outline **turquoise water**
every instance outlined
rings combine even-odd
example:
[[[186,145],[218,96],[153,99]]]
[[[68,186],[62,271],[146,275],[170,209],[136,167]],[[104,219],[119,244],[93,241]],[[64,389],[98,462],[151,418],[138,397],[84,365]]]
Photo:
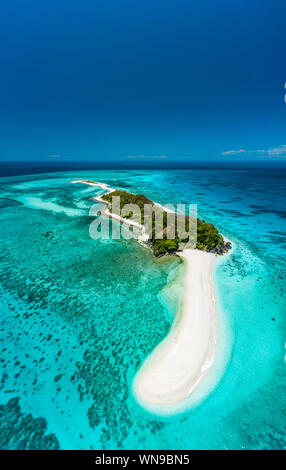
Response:
[[[0,269],[1,291],[0,326],[0,448],[119,449],[280,449],[286,447],[285,430],[286,391],[285,374],[285,285],[286,271],[285,250],[286,220],[285,171],[196,169],[192,170],[145,170],[83,171],[25,176],[5,177],[0,179],[1,260]],[[103,182],[115,187],[143,194],[160,203],[197,203],[199,216],[215,224],[236,246],[231,255],[219,261],[214,280],[223,337],[227,339],[222,350],[227,362],[223,375],[215,388],[199,405],[180,414],[167,417],[152,415],[139,406],[132,396],[132,380],[142,361],[166,335],[170,328],[178,299],[170,293],[175,279],[181,280],[184,266],[176,256],[154,259],[149,251],[134,241],[92,240],[89,235],[91,196],[101,193],[97,188],[71,184],[71,179],[88,178]]]

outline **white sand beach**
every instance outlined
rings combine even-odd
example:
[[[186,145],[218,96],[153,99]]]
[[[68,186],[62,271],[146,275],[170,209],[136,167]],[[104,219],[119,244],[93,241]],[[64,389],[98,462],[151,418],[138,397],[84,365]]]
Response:
[[[78,180],[74,180],[70,182],[73,183],[79,183],[94,186],[99,187],[103,189],[104,189],[109,192],[114,191],[114,189],[109,187],[109,186],[103,183],[94,182],[87,180],[80,179]]]
[[[182,308],[175,319],[169,334],[158,346],[145,361],[135,378],[133,386],[135,396],[142,405],[148,408],[168,411],[169,407],[179,404],[188,398],[203,376],[213,364],[215,352],[217,324],[215,310],[213,289],[211,279],[215,255],[197,250],[184,250],[180,255],[186,260],[185,294]]]
[[[112,218],[125,225],[134,227],[139,230],[137,237],[139,243],[143,244],[148,241],[149,237],[145,230],[144,226],[136,222],[131,219],[124,218],[117,214],[110,212],[108,208],[112,205],[105,200],[100,197],[102,196],[98,196],[90,198],[97,202],[103,203],[105,206],[105,210],[101,211],[101,215]],[[78,183],[90,185],[99,187],[105,190],[105,195],[106,195],[116,190],[103,183],[94,182],[86,180],[73,180],[72,183]],[[154,204],[162,208],[162,206],[156,203]],[[135,236],[135,231],[134,234]]]
[[[213,287],[211,279],[216,255],[195,249],[186,249],[176,254],[183,258],[186,264],[186,270],[184,292],[184,300],[168,335],[147,358],[137,373],[133,383],[134,394],[139,403],[146,408],[163,413],[168,413],[185,403],[202,379],[210,369],[214,361],[217,335],[217,322]],[[142,230],[139,242],[144,242],[145,233],[143,226],[132,221],[124,219],[118,215],[110,213],[108,208],[111,204],[97,196],[92,198],[96,201],[104,203],[106,207],[102,214],[114,218],[123,223],[133,225]],[[109,193],[115,190],[104,184],[82,180],[77,180],[73,183],[89,184],[100,187]]]
[[[137,236],[139,243],[144,244],[149,239],[148,235],[145,230],[144,226],[136,222],[131,219],[127,219],[120,216],[109,211],[108,207],[111,207],[111,204],[105,200],[100,197],[102,196],[98,196],[90,198],[97,202],[103,203],[105,205],[105,209],[101,211],[101,216],[109,217],[125,225],[135,227],[139,232]],[[73,180],[72,183],[80,183],[99,187],[105,190],[104,196],[116,190],[103,183],[99,183],[86,180]],[[135,236],[135,232],[134,233]]]

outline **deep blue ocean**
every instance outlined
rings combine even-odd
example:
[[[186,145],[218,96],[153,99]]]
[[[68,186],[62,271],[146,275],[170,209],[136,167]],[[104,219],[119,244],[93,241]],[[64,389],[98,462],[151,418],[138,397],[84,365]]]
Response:
[[[0,261],[0,449],[282,449],[286,447],[286,382],[285,378],[286,330],[286,167],[243,165],[169,168],[117,167],[112,169],[75,166],[61,168],[22,164],[1,165],[0,193],[1,244]],[[169,294],[183,272],[179,257],[170,256],[157,259],[146,249],[133,240],[94,240],[89,236],[91,197],[102,192],[94,187],[71,184],[71,179],[90,179],[108,184],[112,187],[140,194],[162,204],[173,203],[198,204],[198,217],[215,224],[222,233],[235,244],[234,251],[218,263],[214,278],[218,312],[221,328],[221,352],[225,369],[215,387],[198,405],[179,414],[165,417],[150,414],[135,401],[132,392],[132,382],[137,370],[147,356],[168,333],[176,310],[176,295]]]

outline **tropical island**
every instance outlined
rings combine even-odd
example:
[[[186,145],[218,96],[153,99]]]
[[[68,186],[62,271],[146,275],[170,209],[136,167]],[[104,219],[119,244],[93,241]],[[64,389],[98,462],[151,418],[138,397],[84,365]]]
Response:
[[[107,193],[97,197],[92,197],[92,199],[105,204],[108,208],[112,208],[112,201],[114,197],[119,199],[119,214],[115,214],[110,210],[100,211],[101,215],[120,219],[120,222],[139,227],[144,231],[144,225],[148,224],[148,216],[150,228],[148,236],[143,234],[140,241],[151,248],[155,256],[157,257],[182,251],[191,246],[196,249],[220,255],[226,253],[231,247],[231,243],[225,240],[214,225],[203,220],[193,218],[187,215],[182,215],[172,212],[176,216],[172,221],[174,226],[172,239],[169,235],[168,227],[170,227],[169,216],[171,211],[166,209],[159,204],[153,202],[144,195],[133,194],[122,190],[113,189],[104,184],[95,182],[88,180],[77,180],[76,182],[102,187]],[[124,211],[124,209],[131,205],[135,205],[139,210],[139,214],[131,210]],[[146,216],[144,209],[147,205],[152,206],[152,213]],[[184,225],[185,235],[181,237],[178,227]],[[196,233],[193,241],[189,234],[193,226]]]
[[[217,320],[212,279],[215,260],[221,255],[230,250],[232,244],[220,234],[214,225],[193,217],[181,216],[176,213],[176,219],[175,230],[173,238],[168,238],[168,215],[170,215],[170,209],[153,202],[144,195],[138,195],[111,188],[108,185],[87,180],[76,180],[72,183],[81,183],[99,187],[106,192],[102,195],[91,198],[97,202],[104,203],[104,209],[100,210],[98,215],[109,217],[140,231],[139,242],[150,247],[157,258],[167,254],[180,256],[185,267],[184,288],[184,296],[181,302],[170,331],[166,338],[152,351],[138,370],[133,382],[133,393],[139,403],[147,409],[160,414],[167,414],[179,411],[201,399],[214,385],[214,380],[218,380],[218,376],[214,379],[210,372],[214,363],[219,326]],[[179,218],[183,217],[186,230],[195,222],[197,235],[194,244],[190,236],[180,237],[177,229]],[[146,219],[143,209],[149,203],[155,211],[155,216],[153,210],[149,215],[150,230],[147,234],[145,229]],[[161,215],[161,225],[158,230],[162,238],[157,240],[158,226],[154,233],[154,224],[156,213]],[[110,212],[113,208],[113,197],[118,197],[117,213]],[[133,205],[139,207],[139,212],[132,210]],[[197,387],[201,381],[204,385]]]
[[[162,207],[152,201],[143,195],[137,195],[121,190],[114,190],[100,197],[111,205],[113,197],[120,197],[120,208],[121,212],[125,205],[134,204],[140,208],[140,219],[135,221],[143,226],[144,222],[144,205],[152,205],[154,209],[152,213],[152,229],[151,236],[146,244],[151,247],[155,256],[161,256],[167,254],[172,254],[185,249],[190,241],[189,236],[185,238],[180,238],[178,231],[178,224],[180,219],[185,225],[185,232],[189,232],[191,225],[194,221],[188,216],[176,214],[175,225],[175,237],[170,239],[168,236],[168,212]],[[231,246],[229,242],[225,241],[214,225],[199,219],[196,220],[197,237],[195,247],[197,249],[217,254],[222,254],[228,251]],[[162,211],[162,222],[159,228],[162,238],[158,240],[158,229],[155,233],[155,217],[156,210],[158,214]],[[127,219],[134,215],[131,210],[126,215],[122,215],[123,218]]]

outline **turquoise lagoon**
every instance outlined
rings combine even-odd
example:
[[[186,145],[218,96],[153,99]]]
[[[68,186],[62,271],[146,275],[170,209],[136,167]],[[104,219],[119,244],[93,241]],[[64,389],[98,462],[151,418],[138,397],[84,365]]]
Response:
[[[54,448],[67,449],[281,449],[286,447],[285,317],[286,171],[201,169],[183,170],[141,170],[137,169],[64,172],[26,176],[3,177],[0,181],[1,255],[0,271],[1,291],[0,326],[0,447],[6,449]],[[214,277],[218,311],[221,327],[220,350],[224,363],[223,374],[213,390],[197,405],[179,414],[164,417],[149,413],[136,402],[132,393],[132,381],[143,360],[168,333],[179,302],[184,267],[177,256],[155,259],[149,251],[134,241],[94,240],[89,236],[91,197],[102,192],[93,187],[71,184],[71,179],[90,178],[135,193],[142,193],[161,204],[196,203],[200,217],[215,224],[236,246],[231,255],[220,259]]]

